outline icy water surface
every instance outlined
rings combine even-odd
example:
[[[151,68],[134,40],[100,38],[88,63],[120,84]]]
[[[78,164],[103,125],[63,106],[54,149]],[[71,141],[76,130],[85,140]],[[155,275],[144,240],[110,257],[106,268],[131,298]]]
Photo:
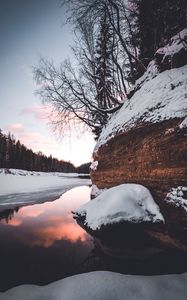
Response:
[[[4,211],[0,213],[0,290],[3,291],[11,287],[25,283],[41,284],[42,285],[73,274],[80,273],[83,265],[93,247],[92,241],[85,231],[79,227],[73,219],[71,211],[74,210],[82,204],[88,201],[90,196],[90,187],[84,186],[72,189],[61,196],[58,200],[24,207],[17,209]]]
[[[31,284],[44,285],[49,283],[75,274],[99,270],[105,270],[128,274],[154,275],[157,274],[181,273],[187,271],[187,255],[184,253],[178,253],[171,251],[160,251],[160,249],[152,249],[143,254],[136,249],[128,249],[128,244],[124,256],[114,244],[110,250],[98,240],[93,240],[74,220],[71,212],[90,199],[90,188],[87,186],[83,186],[72,189],[64,194],[56,201],[22,207],[15,209],[0,211],[0,291],[4,291],[12,287],[22,284]],[[122,239],[126,239],[122,231],[118,236]],[[132,255],[132,251],[136,251],[136,256]]]

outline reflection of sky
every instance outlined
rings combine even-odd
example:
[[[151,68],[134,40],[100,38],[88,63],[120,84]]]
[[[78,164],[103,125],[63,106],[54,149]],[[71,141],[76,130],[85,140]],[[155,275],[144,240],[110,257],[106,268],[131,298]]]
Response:
[[[58,8],[58,1],[50,0],[2,0],[0,3],[0,62],[1,66],[0,73],[0,80],[1,84],[0,95],[1,106],[0,117],[0,128],[6,131],[11,130],[12,133],[29,147],[36,151],[40,150],[48,155],[51,154],[59,158],[67,160],[71,159],[76,164],[83,162],[89,161],[94,143],[92,138],[88,133],[76,138],[75,132],[71,139],[72,146],[69,143],[69,138],[63,138],[62,143],[58,143],[46,125],[47,121],[44,117],[39,99],[34,94],[35,89],[32,72],[32,66],[36,66],[40,55],[52,59],[58,64],[66,58],[70,54],[69,45],[73,39],[71,29],[67,26],[62,26],[65,19],[65,8]]]
[[[89,200],[89,194],[90,192],[88,187],[78,187],[62,195],[61,199],[52,202],[19,208],[18,213],[11,214],[12,219],[7,222],[0,220],[0,227],[0,292],[21,284],[32,284],[43,285],[56,280],[79,273],[85,272],[85,268],[87,264],[87,260],[92,252],[93,246],[92,240],[75,222],[72,217],[71,211],[76,209],[76,207]],[[6,218],[6,214],[3,216]]]
[[[81,204],[88,201],[90,191],[88,187],[78,187],[62,195],[60,199],[53,202],[49,202],[42,204],[24,207],[20,208],[17,214],[15,211],[11,219],[7,222],[3,218],[0,222],[0,267],[1,275],[0,286],[0,291],[22,284],[32,284],[43,285],[61,278],[84,272],[84,267],[93,248],[92,240],[76,223],[72,217],[71,211],[76,209]]]
[[[13,234],[17,232],[21,233],[17,235],[18,239],[22,243],[32,247],[37,246],[49,247],[53,245],[56,241],[63,239],[73,243],[79,241],[83,242],[87,242],[88,237],[85,231],[77,225],[75,221],[73,220],[71,211],[74,210],[82,204],[89,200],[89,195],[90,191],[89,187],[78,187],[62,195],[60,199],[54,202],[48,202],[41,204],[31,206],[27,206],[20,209],[8,223],[6,221],[2,221],[3,226],[5,231],[9,227],[8,231]]]

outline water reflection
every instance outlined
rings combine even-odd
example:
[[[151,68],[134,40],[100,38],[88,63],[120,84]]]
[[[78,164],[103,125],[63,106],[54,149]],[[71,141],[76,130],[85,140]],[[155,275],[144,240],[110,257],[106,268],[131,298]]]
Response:
[[[102,245],[97,239],[93,242],[91,238],[74,220],[71,213],[82,204],[89,200],[90,191],[89,187],[78,187],[64,194],[57,201],[8,210],[1,212],[0,231],[0,268],[1,274],[0,287],[0,291],[22,284],[32,284],[43,285],[56,280],[79,273],[98,270],[104,270],[128,274],[142,274],[146,275],[174,273],[180,273],[187,270],[187,259],[186,254],[171,252],[159,252],[144,259],[132,259],[132,256],[126,257],[111,255],[116,245],[109,245],[114,248],[110,248],[105,244]],[[120,237],[123,238],[123,233]]]
[[[0,265],[2,277],[0,283],[0,290],[4,290],[17,285],[25,283],[42,284],[46,284],[52,281],[75,274],[80,272],[81,265],[88,255],[93,247],[92,240],[83,229],[78,226],[72,217],[71,211],[76,209],[82,204],[89,200],[90,191],[89,187],[84,186],[73,189],[64,194],[56,201],[14,209],[8,210],[1,212],[0,231]]]
[[[11,209],[1,213],[1,223],[5,230],[7,226],[19,227],[18,230],[23,233],[18,238],[24,243],[31,247],[36,246],[40,246],[47,247],[52,246],[55,241],[63,239],[68,240],[71,242],[75,242],[79,240],[83,242],[86,242],[88,236],[84,230],[78,226],[72,218],[71,210],[74,210],[83,203],[88,201],[89,187],[81,187],[75,188],[68,192],[62,195],[57,201],[53,202],[48,202],[41,204],[23,207],[21,208]]]
[[[17,207],[13,209],[7,209],[3,211],[0,212],[0,220],[4,220],[3,219],[7,222],[5,223],[9,223],[12,219],[14,216],[14,214],[18,212],[19,208],[20,207]]]

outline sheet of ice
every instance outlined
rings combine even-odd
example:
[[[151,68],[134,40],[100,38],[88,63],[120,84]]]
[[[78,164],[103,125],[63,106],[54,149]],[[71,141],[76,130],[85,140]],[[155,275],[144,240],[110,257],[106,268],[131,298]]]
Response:
[[[187,210],[187,187],[181,186],[179,186],[175,188],[172,188],[168,194],[166,196],[165,200],[168,202],[173,204],[174,206],[183,208],[186,212]],[[185,192],[186,194],[186,200],[185,197]]]
[[[187,95],[186,91],[187,81],[187,65],[180,68],[173,69],[162,72],[152,79],[144,83],[140,89],[134,94],[130,100],[125,102],[121,109],[112,116],[107,125],[102,131],[94,150],[95,153],[103,143],[104,144],[118,133],[127,131],[139,124],[144,123],[155,123],[177,117],[182,118],[187,115]]]
[[[94,199],[81,206],[75,213],[75,217],[85,217],[84,223],[93,230],[99,229],[103,225],[105,225],[127,221],[136,223],[144,221],[147,222],[164,222],[164,219],[157,205],[154,201],[151,194],[148,189],[141,185],[137,184],[123,184],[109,189]]]
[[[31,285],[25,285],[14,288],[4,293],[0,294],[0,300],[76,300],[149,300],[167,300],[165,299],[174,300],[182,300],[186,299],[187,291],[187,273],[181,274],[154,276],[123,275],[116,273],[104,271],[97,271],[73,276],[68,278],[66,278],[42,287]]]
[[[77,186],[90,184],[92,182],[88,179],[80,179],[77,174],[68,174],[69,177],[66,177],[66,173],[54,173],[36,172],[32,172],[20,170],[15,170],[11,169],[8,171],[12,174],[6,174],[5,170],[1,170],[0,177],[0,211],[10,208],[13,208],[17,206],[21,206],[27,204],[39,203],[47,201],[55,200],[62,194],[68,190],[72,188]]]

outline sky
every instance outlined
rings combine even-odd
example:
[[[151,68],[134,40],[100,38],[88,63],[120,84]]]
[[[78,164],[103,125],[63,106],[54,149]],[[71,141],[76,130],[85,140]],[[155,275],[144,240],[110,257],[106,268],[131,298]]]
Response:
[[[76,166],[91,160],[91,155],[95,144],[93,136],[88,132],[80,133],[78,128],[76,131],[66,132],[59,140],[49,124],[48,111],[42,104],[39,98],[35,93],[36,89],[32,71],[33,67],[38,65],[40,56],[51,59],[58,65],[69,56],[71,58],[70,44],[73,42],[74,37],[70,25],[65,25],[65,8],[60,8],[58,0],[0,0],[0,85],[0,127],[4,133],[10,132],[23,143],[34,151],[41,151],[47,155],[51,154],[59,159],[70,161],[76,165]]]

